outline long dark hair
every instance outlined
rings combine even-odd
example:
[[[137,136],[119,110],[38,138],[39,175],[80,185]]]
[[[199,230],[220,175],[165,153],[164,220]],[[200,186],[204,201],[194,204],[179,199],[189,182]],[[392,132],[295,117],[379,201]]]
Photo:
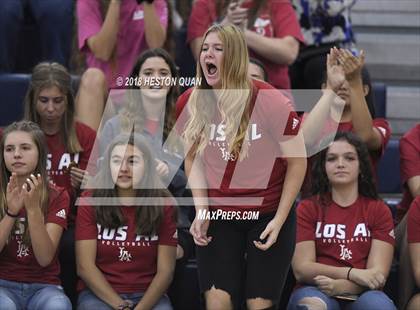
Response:
[[[135,220],[136,220],[136,234],[149,235],[156,234],[163,218],[163,206],[162,199],[169,199],[170,193],[160,184],[160,180],[155,171],[156,167],[154,157],[151,153],[151,149],[145,137],[137,133],[130,134],[121,134],[114,138],[106,150],[100,170],[95,178],[95,186],[97,189],[93,190],[92,196],[102,198],[118,197],[117,189],[112,180],[110,166],[111,154],[114,148],[119,145],[131,145],[139,149],[143,153],[144,167],[144,173],[139,188],[135,189],[135,197],[145,198],[149,197],[153,197],[153,202],[149,205],[133,206],[136,210]],[[97,223],[105,227],[112,228],[119,228],[125,221],[119,206],[108,206],[102,205],[95,207]]]
[[[141,132],[144,128],[145,120],[145,114],[141,96],[134,96],[135,100],[129,100],[129,103],[127,107],[121,111],[120,115],[122,119],[122,125],[123,129],[131,130],[133,121],[136,125],[135,128],[139,128]],[[133,80],[138,78],[139,72],[142,66],[147,59],[154,57],[162,58],[169,67],[172,78],[178,78],[178,71],[174,61],[167,51],[161,48],[156,48],[152,49],[149,49],[143,52],[139,57],[134,66],[130,76]],[[163,129],[163,138],[166,139],[171,131],[175,123],[175,104],[179,93],[179,89],[176,83],[172,83],[166,98],[165,111]],[[131,89],[138,89],[138,86],[133,85]]]
[[[374,199],[378,199],[378,196],[372,170],[368,149],[361,139],[351,132],[337,132],[333,141],[345,141],[355,147],[359,162],[358,191],[359,195]],[[331,191],[331,186],[325,168],[326,157],[329,147],[326,147],[318,154],[312,169],[312,180],[314,180],[312,187],[312,195],[319,195],[320,199],[325,202],[328,195]]]

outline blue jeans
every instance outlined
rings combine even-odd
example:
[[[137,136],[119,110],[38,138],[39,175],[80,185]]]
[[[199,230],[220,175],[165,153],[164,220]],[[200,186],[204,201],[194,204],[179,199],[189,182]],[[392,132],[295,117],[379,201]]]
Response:
[[[315,297],[321,299],[325,303],[328,310],[338,310],[342,309],[351,310],[396,310],[396,308],[392,301],[386,294],[381,291],[375,290],[369,290],[362,293],[356,301],[340,301],[323,293],[315,287],[311,286],[305,286],[294,291],[289,300],[287,310],[293,310],[295,309],[304,310],[308,309],[308,307],[300,303],[303,298],[308,297]]]
[[[72,39],[73,17],[73,0],[0,0],[0,72],[13,72],[15,64],[15,56],[17,52],[17,44],[21,26],[24,20],[24,9],[27,4],[34,18],[40,34],[40,43],[42,60],[53,61],[67,65],[70,53]]]
[[[71,310],[72,306],[70,301],[64,293],[62,287],[57,285],[44,284],[40,283],[25,283],[3,280],[0,279],[0,309],[5,310],[16,310],[20,309],[37,310]]]
[[[93,309],[98,310],[112,310],[113,308],[103,301],[96,296],[93,292],[88,289],[86,289],[79,293],[77,309],[80,310],[89,310]],[[167,295],[163,295],[155,305],[154,304],[153,310],[173,310],[169,299]],[[142,293],[119,294],[120,297],[125,300],[130,300],[136,305],[140,301],[144,294],[144,292],[140,292]]]

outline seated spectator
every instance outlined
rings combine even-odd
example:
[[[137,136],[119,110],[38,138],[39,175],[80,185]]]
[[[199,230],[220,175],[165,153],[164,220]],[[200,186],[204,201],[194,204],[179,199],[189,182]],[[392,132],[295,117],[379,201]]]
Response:
[[[350,11],[356,0],[341,1],[331,0],[318,1],[312,0],[291,0],[293,6],[303,34],[305,46],[302,45],[295,63],[291,67],[289,71],[293,89],[320,89],[322,82],[322,74],[325,70],[326,57],[330,49],[335,46],[354,50],[354,38],[350,16]]]
[[[95,170],[95,159],[89,163],[96,137],[95,131],[82,123],[76,121],[74,116],[75,110],[74,99],[71,84],[71,76],[65,68],[57,63],[44,63],[39,64],[34,68],[28,90],[25,97],[24,118],[38,124],[45,135],[48,148],[47,163],[46,167],[49,179],[57,185],[66,189],[70,196],[69,227],[62,237],[60,261],[65,267],[62,271],[63,287],[73,301],[75,297],[76,273],[74,247],[74,218],[76,213],[74,204],[79,192],[86,170],[93,174]]]
[[[171,185],[172,193],[176,196],[182,196],[186,185],[186,178],[184,172],[178,169],[182,162],[183,154],[180,140],[177,146],[176,141],[166,141],[175,123],[175,101],[178,95],[178,90],[176,83],[172,83],[172,78],[178,77],[175,63],[165,50],[158,48],[147,50],[142,53],[133,68],[130,78],[138,81],[139,86],[133,85],[131,90],[126,92],[126,105],[120,109],[118,114],[106,122],[101,133],[100,151],[101,155],[111,140],[121,132],[129,133],[133,130],[142,133],[149,141],[153,150],[154,157],[157,162],[157,172],[163,182],[168,184],[172,180]]]
[[[420,309],[420,196],[417,196],[412,203],[408,212],[408,216],[407,225],[408,234],[407,238],[409,245],[409,252],[411,260],[412,270],[415,279],[416,287],[416,293],[412,297],[407,306],[406,310],[413,310]]]
[[[401,181],[403,185],[403,198],[397,209],[397,216],[396,221],[398,224],[396,228],[396,249],[398,253],[399,263],[399,281],[398,285],[399,293],[399,304],[400,308],[405,307],[412,294],[412,290],[415,284],[415,280],[410,266],[409,246],[407,242],[407,212],[413,200],[413,197],[420,196],[420,124],[417,124],[402,137],[400,141],[400,170]]]
[[[314,186],[315,196],[302,201],[297,208],[297,243],[292,262],[293,271],[300,287],[293,292],[287,309],[396,309],[393,303],[381,290],[384,286],[390,269],[393,255],[394,236],[392,215],[386,204],[379,199],[374,185],[368,151],[361,139],[348,132],[339,132],[330,146],[322,151],[314,164],[313,175],[318,181]]]
[[[106,147],[112,139],[122,132],[129,133],[133,130],[137,133],[141,133],[148,141],[152,149],[152,153],[156,162],[156,172],[164,184],[175,197],[183,197],[187,182],[184,171],[180,168],[183,158],[182,143],[173,136],[168,140],[169,135],[175,123],[175,103],[178,93],[177,85],[169,82],[178,76],[175,63],[167,52],[160,48],[145,50],[137,61],[130,76],[134,80],[139,80],[139,86],[133,85],[132,90],[126,92],[126,99],[130,101],[120,109],[119,114],[113,117],[106,122],[101,132],[100,145],[100,154],[104,153]],[[186,242],[190,237],[187,231],[179,231],[181,236],[176,257],[180,258],[192,252],[192,243]],[[182,228],[189,228],[189,221],[187,213],[190,207],[179,207],[178,218]]]
[[[73,0],[61,0],[58,6],[56,0],[1,0],[0,5],[0,72],[14,72],[16,64],[16,59],[18,43],[19,33],[25,17],[25,12],[27,8],[35,20],[36,24],[39,29],[40,38],[41,57],[40,61],[54,61],[63,65],[67,65],[69,58],[71,46],[71,39],[73,16]]]
[[[248,68],[248,73],[249,77],[261,80],[262,81],[268,82],[268,77],[267,72],[262,62],[257,59],[253,58],[250,58]]]
[[[77,115],[80,120],[96,130],[100,124],[108,89],[117,88],[124,88],[134,64],[141,52],[149,48],[163,47],[166,39],[168,22],[168,9],[166,1],[162,0],[149,1],[129,0],[115,0],[105,1],[95,0],[87,1],[77,0],[78,35],[79,49],[86,57],[86,62],[89,69],[82,75],[80,88],[77,99],[76,108]]]
[[[79,296],[78,301],[78,309],[134,309],[172,309],[168,297],[164,294],[171,282],[175,266],[177,238],[174,206],[168,205],[170,193],[160,188],[159,181],[155,169],[155,162],[147,142],[140,134],[119,135],[108,145],[103,162],[95,180],[95,190],[83,194],[87,202],[79,206],[76,225],[76,250],[78,275],[82,278],[78,285]],[[100,205],[92,206],[88,201],[98,199]]]
[[[318,143],[326,136],[336,131],[350,131],[357,135],[367,146],[373,167],[374,175],[376,180],[376,167],[386,147],[391,135],[391,129],[387,120],[380,118],[375,118],[374,103],[371,81],[368,72],[364,66],[365,55],[363,51],[360,57],[353,56],[350,51],[341,49],[333,48],[328,55],[327,64],[326,81],[323,86],[324,90],[322,97],[308,114],[304,116],[303,125],[303,131],[307,148],[312,155],[315,149],[319,149]],[[308,196],[311,185],[310,176],[308,173],[302,190],[304,196]],[[308,160],[309,166],[312,160]]]
[[[413,197],[420,196],[420,123],[414,126],[414,127],[404,134],[404,135],[400,140],[400,163],[401,181],[403,185],[403,198],[398,208],[398,220],[401,220],[413,200]]]
[[[48,181],[46,165],[47,161],[47,148],[44,135],[38,125],[31,122],[24,121],[13,123],[4,130],[0,145],[0,168],[1,172],[0,185],[1,192],[0,203],[0,309],[45,309],[72,310],[71,304],[60,285],[59,273],[60,268],[57,251],[63,231],[67,226],[67,217],[69,213],[69,197],[66,191],[53,185]]]
[[[223,24],[231,23],[242,29],[245,35],[247,45],[250,52],[250,56],[259,59],[264,65],[268,73],[268,77],[272,85],[277,88],[284,89],[290,89],[290,83],[288,73],[288,65],[292,64],[296,58],[299,47],[299,42],[303,41],[299,25],[292,7],[289,1],[279,1],[275,0],[259,1],[251,0],[241,1],[219,0],[221,1],[207,0],[197,0],[194,4],[190,18],[188,28],[188,36],[187,40],[192,50],[194,57],[198,59],[202,39],[205,32],[213,23],[217,22]]]
[[[45,134],[49,152],[47,168],[50,179],[57,185],[64,188],[68,191],[73,202],[76,198],[85,174],[89,164],[89,170],[94,172],[94,168],[89,161],[96,137],[95,131],[82,123],[75,120],[75,106],[71,82],[71,76],[65,68],[57,63],[49,63],[45,62],[37,65],[34,69],[31,78],[30,84],[24,100],[24,118],[37,123]],[[96,162],[93,160],[92,165]]]

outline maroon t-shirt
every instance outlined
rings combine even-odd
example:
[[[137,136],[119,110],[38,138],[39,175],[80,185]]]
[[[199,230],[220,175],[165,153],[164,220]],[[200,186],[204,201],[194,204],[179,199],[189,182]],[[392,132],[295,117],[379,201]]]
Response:
[[[347,266],[357,268],[365,269],[368,257],[371,247],[372,239],[380,240],[394,245],[395,238],[393,221],[391,212],[385,203],[381,200],[376,200],[360,196],[352,205],[345,207],[340,206],[329,198],[329,203],[325,206],[321,206],[316,195],[310,198],[302,201],[297,208],[297,229],[296,242],[309,241],[315,241],[316,251],[316,262],[332,266],[340,267]]]
[[[420,241],[420,196],[417,196],[413,201],[410,207],[408,212],[407,225],[407,239],[409,243],[419,243]]]
[[[63,187],[68,191],[73,202],[76,194],[71,184],[70,174],[66,169],[70,164],[73,161],[78,164],[78,167],[83,170],[87,169],[89,160],[91,155],[96,137],[96,133],[94,130],[80,122],[76,122],[75,126],[77,137],[81,146],[83,151],[79,153],[73,154],[68,153],[65,145],[62,140],[61,133],[59,133],[52,135],[45,135],[49,151],[47,167],[49,176],[56,185]]]
[[[249,144],[248,155],[241,161],[236,159],[229,151],[229,147],[224,130],[225,126],[221,122],[221,115],[215,115],[210,126],[210,140],[203,153],[202,160],[204,167],[204,173],[209,190],[208,195],[211,200],[210,209],[220,209],[229,211],[257,210],[264,213],[273,212],[277,210],[283,186],[287,166],[287,162],[281,156],[279,143],[295,136],[299,130],[300,121],[297,115],[293,110],[289,99],[270,85],[261,81],[253,80],[251,108],[253,107],[248,126],[248,139],[245,143]],[[180,96],[177,102],[177,114],[178,118],[176,126],[177,130],[182,132],[187,121],[190,116],[188,106],[186,106],[192,90],[192,88]]]
[[[97,241],[96,264],[101,271],[108,282],[117,293],[126,293],[145,292],[152,281],[157,271],[157,262],[158,246],[161,245],[177,246],[176,224],[174,218],[174,206],[168,206],[164,208],[164,217],[159,229],[158,234],[150,237],[136,234],[135,212],[136,207],[122,206],[120,208],[126,221],[126,224],[115,229],[109,229],[97,224],[95,210],[92,206],[83,205],[78,207],[78,212],[76,222],[76,240],[91,240],[93,239]],[[85,289],[87,285],[80,279],[77,286],[78,291]],[[89,197],[89,192],[84,195]]]
[[[250,30],[255,32],[259,35],[270,38],[283,38],[287,36],[293,37],[303,44],[304,40],[301,33],[300,26],[290,1],[286,0],[268,0],[266,5],[260,12],[255,21],[253,26]],[[194,5],[189,20],[187,41],[190,42],[194,39],[202,37],[210,26],[219,20],[216,10],[216,1],[212,0],[197,0]],[[269,82],[278,89],[290,89],[290,83],[288,73],[288,66],[285,64],[279,64],[272,62],[250,50],[250,56],[259,59],[263,64],[268,74]]]
[[[408,189],[407,184],[408,179],[416,176],[420,176],[420,124],[418,124],[410,130],[401,138],[399,146],[400,148],[400,171],[401,181],[403,185],[403,198],[399,206],[399,211],[405,213],[413,200],[413,197]]]
[[[19,225],[17,230],[13,232],[9,241],[0,253],[0,279],[19,282],[30,283],[41,283],[59,285],[60,281],[59,275],[60,273],[60,267],[58,259],[58,250],[53,260],[48,266],[44,267],[39,265],[35,257],[31,246],[27,246],[23,243],[24,225],[26,220],[24,207],[19,214]],[[45,223],[53,223],[58,225],[65,229],[67,228],[67,217],[69,213],[69,197],[67,191],[62,188],[49,184],[49,204],[47,213],[45,219]]]

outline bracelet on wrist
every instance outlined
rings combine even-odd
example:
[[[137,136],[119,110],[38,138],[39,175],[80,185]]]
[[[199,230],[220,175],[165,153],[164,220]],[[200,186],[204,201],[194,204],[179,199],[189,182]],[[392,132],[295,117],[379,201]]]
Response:
[[[350,273],[353,268],[354,267],[350,267],[347,273],[347,280],[350,280]]]
[[[19,216],[19,214],[14,214],[10,213],[7,207],[5,209],[5,213],[10,217],[14,218],[18,218]]]

